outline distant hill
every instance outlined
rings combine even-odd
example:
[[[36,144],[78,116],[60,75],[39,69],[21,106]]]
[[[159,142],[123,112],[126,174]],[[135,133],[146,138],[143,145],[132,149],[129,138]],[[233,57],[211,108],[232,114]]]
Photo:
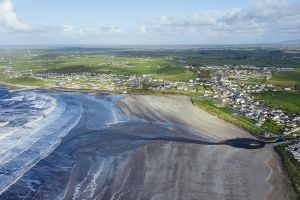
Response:
[[[279,44],[285,44],[296,45],[300,45],[300,39],[296,39],[298,40],[289,40],[280,42]]]

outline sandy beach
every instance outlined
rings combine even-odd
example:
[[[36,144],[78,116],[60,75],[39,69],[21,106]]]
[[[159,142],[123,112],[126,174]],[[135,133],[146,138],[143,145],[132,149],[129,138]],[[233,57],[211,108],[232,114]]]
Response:
[[[150,200],[205,200],[209,199],[232,200],[289,199],[293,193],[290,182],[283,169],[279,157],[273,150],[273,146],[262,144],[244,130],[223,121],[194,106],[188,97],[174,96],[96,94],[92,95],[70,92],[39,92],[60,99],[67,105],[80,105],[80,119],[76,126],[63,138],[59,146],[35,165],[7,190],[0,195],[0,199],[97,199],[126,200],[131,199]]]
[[[146,173],[144,181],[141,181],[143,189],[153,194],[149,188],[153,188],[156,194],[152,199],[289,199],[289,194],[292,193],[290,183],[281,166],[281,162],[279,157],[273,150],[273,146],[266,146],[261,149],[254,149],[252,150],[235,148],[227,145],[219,146],[210,146],[190,144],[180,144],[172,142],[159,142],[140,148],[136,156],[131,157],[133,158],[140,157],[144,158],[142,171]],[[211,137],[216,141],[237,138],[252,138],[252,136],[243,130],[225,122],[192,105],[188,97],[176,97],[132,95],[124,98],[120,103],[121,108],[127,115],[131,115],[137,118],[141,118],[158,123],[168,121],[173,123],[182,124],[195,128],[200,134],[194,133],[190,137],[197,139],[206,139],[206,137]],[[182,136],[186,136],[191,133],[185,133],[181,132]],[[156,188],[158,184],[160,189]]]
[[[181,96],[168,96],[134,95],[130,95],[123,99],[120,103],[121,108],[125,114],[151,121],[159,123],[162,122],[169,122],[177,124],[182,124],[187,126],[192,127],[206,135],[210,137],[216,138],[220,140],[244,137],[252,138],[252,136],[243,130],[220,119],[194,106],[191,102],[189,97]]]

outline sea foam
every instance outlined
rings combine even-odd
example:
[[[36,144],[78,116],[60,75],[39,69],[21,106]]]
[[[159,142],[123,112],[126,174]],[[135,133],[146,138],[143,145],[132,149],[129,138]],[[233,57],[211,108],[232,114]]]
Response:
[[[50,154],[60,143],[63,137],[67,135],[71,129],[75,127],[80,120],[82,108],[80,103],[71,98],[53,97],[38,93],[29,93],[29,98],[26,93],[22,93],[22,95],[10,97],[7,99],[0,99],[0,104],[6,104],[5,110],[1,109],[0,120],[5,117],[10,118],[10,123],[5,125],[9,125],[12,127],[0,127],[0,150],[0,194],[2,193],[18,180],[39,161]],[[8,102],[15,102],[9,107],[6,103]],[[9,131],[3,134],[4,130]]]

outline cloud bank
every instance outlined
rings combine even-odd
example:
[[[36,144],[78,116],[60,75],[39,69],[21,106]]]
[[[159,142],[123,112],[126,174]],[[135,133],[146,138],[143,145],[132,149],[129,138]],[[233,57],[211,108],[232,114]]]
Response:
[[[30,29],[30,27],[25,23],[24,23],[21,21],[20,20],[15,12],[15,11],[12,0],[3,0],[0,4],[0,27],[1,25],[4,26],[6,28],[19,31],[29,31]]]
[[[13,0],[0,0],[0,43],[11,41],[28,41],[28,43],[38,41],[38,37],[42,42],[46,41],[50,43],[53,41],[61,42],[67,42],[71,41],[75,43],[79,41],[83,43],[120,43],[133,44],[142,43],[159,44],[163,43],[170,44],[231,44],[276,42],[287,40],[299,39],[300,31],[300,0],[252,0],[250,5],[246,8],[234,7],[230,9],[212,10],[193,13],[180,13],[176,16],[159,16],[149,21],[129,22],[120,26],[116,25],[101,26],[101,15],[96,21],[100,24],[78,24],[74,21],[67,22],[68,24],[64,25],[59,22],[55,25],[42,24],[37,26],[31,27],[19,19],[17,14],[14,9]]]
[[[202,12],[195,14],[186,15],[185,17],[159,16],[156,21],[150,23],[146,23],[140,26],[140,33],[160,33],[158,34],[171,33],[192,33],[201,35],[218,36],[265,36],[275,33],[279,35],[284,34],[300,34],[300,3],[291,3],[287,0],[259,0],[252,2],[251,6],[247,9],[242,9],[237,7],[227,10],[217,10]]]
[[[73,36],[81,36],[98,35],[115,34],[121,33],[122,31],[123,30],[119,27],[118,26],[104,27],[89,29],[85,29],[79,28],[72,26],[68,25],[64,25],[60,28],[62,28],[62,32],[66,35]]]

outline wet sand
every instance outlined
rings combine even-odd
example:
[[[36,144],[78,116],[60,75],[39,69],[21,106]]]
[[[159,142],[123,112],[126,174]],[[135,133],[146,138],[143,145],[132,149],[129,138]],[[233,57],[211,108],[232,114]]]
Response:
[[[252,138],[247,132],[216,117],[194,106],[191,102],[189,97],[177,96],[167,96],[135,95],[131,95],[123,99],[120,103],[121,108],[125,114],[135,117],[139,119],[145,119],[146,121],[150,121],[159,123],[164,122],[169,122],[178,124],[182,124],[187,126],[192,127],[204,133],[205,135],[219,139],[228,139],[241,137],[245,137]]]
[[[142,158],[143,160],[138,168],[134,168],[134,171],[140,172],[141,182],[140,189],[148,194],[147,198],[151,199],[289,199],[289,195],[292,194],[290,183],[282,168],[280,159],[274,151],[272,146],[267,146],[261,149],[255,149],[251,150],[247,149],[235,148],[227,145],[221,146],[208,145],[182,144],[171,142],[159,142],[140,148],[131,159],[131,163],[135,162],[136,158]],[[247,132],[212,116],[192,105],[187,97],[179,97],[145,96],[138,95],[134,96],[128,96],[119,103],[125,114],[138,118],[142,118],[159,123],[163,121],[173,122],[190,126],[194,128],[207,136],[212,137],[216,140],[221,140],[237,138],[253,138]],[[203,139],[203,135],[193,132],[193,138]],[[187,136],[184,132],[181,136]]]

